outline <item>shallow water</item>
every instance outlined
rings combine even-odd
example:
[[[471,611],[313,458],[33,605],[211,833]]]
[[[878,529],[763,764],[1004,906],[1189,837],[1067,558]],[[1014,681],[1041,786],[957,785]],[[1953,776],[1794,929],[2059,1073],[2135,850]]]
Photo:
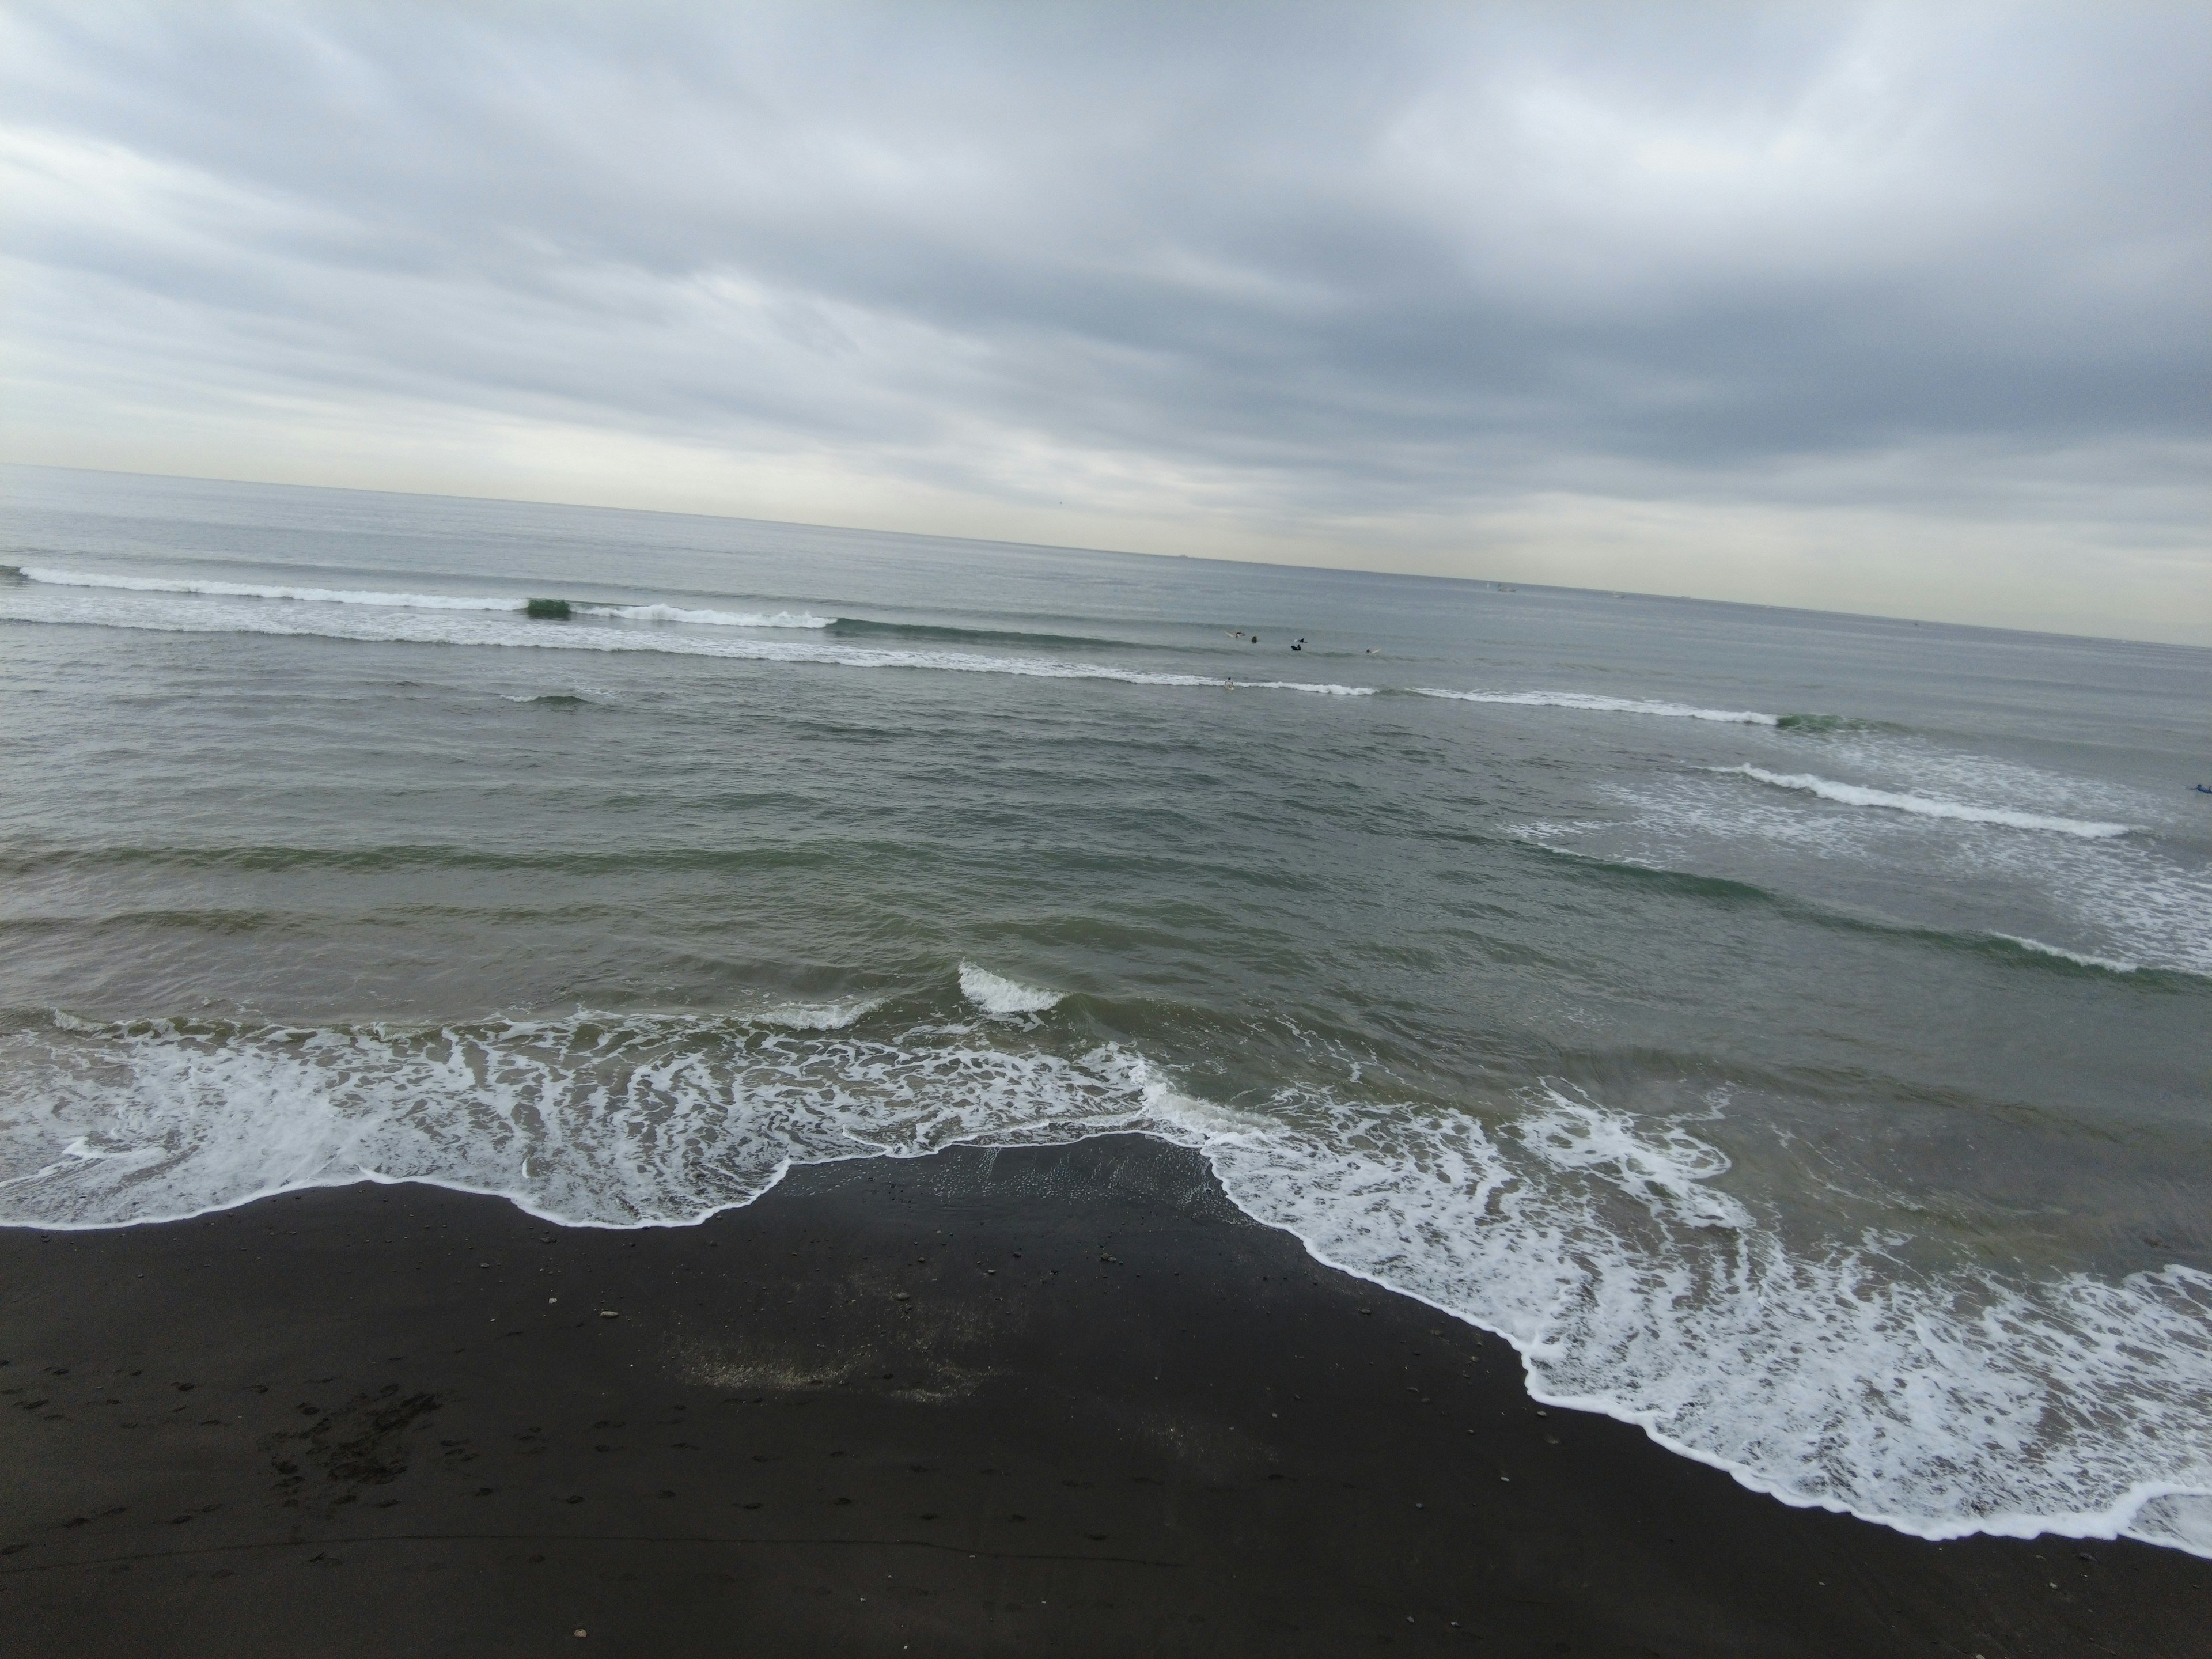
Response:
[[[1138,1128],[1204,1148],[1233,1200],[1331,1261],[1507,1335],[1542,1397],[1610,1412],[1763,1489],[1923,1532],[2122,1532],[2212,1554],[2212,1158],[2204,1090],[2212,1008],[2212,797],[2200,794],[2212,653],[1650,599],[973,544],[679,517],[4,469],[0,627],[0,1220],[58,1228],[176,1217],[301,1183],[415,1178],[493,1192],[574,1224],[678,1224],[758,1194],[793,1163]]]

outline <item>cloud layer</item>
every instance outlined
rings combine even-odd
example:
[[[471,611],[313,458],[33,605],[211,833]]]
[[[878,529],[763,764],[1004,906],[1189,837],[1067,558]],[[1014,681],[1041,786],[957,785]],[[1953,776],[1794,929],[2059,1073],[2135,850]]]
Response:
[[[656,506],[991,536],[1626,586],[2212,641],[2212,21],[2197,8],[843,6],[13,6],[0,21],[8,454],[26,460]]]

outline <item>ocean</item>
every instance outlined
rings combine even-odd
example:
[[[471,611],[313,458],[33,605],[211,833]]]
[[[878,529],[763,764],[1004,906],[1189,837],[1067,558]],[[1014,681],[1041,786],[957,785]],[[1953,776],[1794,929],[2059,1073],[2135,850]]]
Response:
[[[15,468],[0,469],[0,1224],[52,1231],[183,1218],[307,1186],[411,1181],[493,1194],[568,1227],[680,1226],[760,1196],[795,1165],[1139,1132],[1199,1149],[1234,1205],[1334,1266],[1510,1340],[1538,1401],[1609,1414],[1759,1490],[1922,1534],[2128,1536],[2212,1556],[2212,652],[1630,595],[997,544],[716,519]]]

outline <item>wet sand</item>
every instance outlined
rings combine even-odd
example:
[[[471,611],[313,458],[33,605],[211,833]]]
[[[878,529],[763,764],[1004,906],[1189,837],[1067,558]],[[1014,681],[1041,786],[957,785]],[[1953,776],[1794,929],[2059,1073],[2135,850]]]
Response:
[[[2196,1656],[2212,1612],[2212,1563],[2136,1545],[1972,1539],[1940,1546],[1760,1497],[1609,1420],[1534,1407],[1504,1344],[1314,1263],[1292,1240],[1242,1218],[1188,1152],[1121,1136],[1078,1146],[803,1170],[757,1204],[694,1228],[618,1233],[551,1227],[498,1199],[374,1185],[283,1196],[202,1220],[99,1234],[0,1233],[0,1628],[10,1654],[1336,1654],[1373,1650],[1501,1655]]]

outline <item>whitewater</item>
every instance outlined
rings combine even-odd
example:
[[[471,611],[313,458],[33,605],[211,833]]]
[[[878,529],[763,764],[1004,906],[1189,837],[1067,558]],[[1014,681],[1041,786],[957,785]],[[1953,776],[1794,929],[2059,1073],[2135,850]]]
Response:
[[[187,1218],[297,1188],[412,1180],[507,1199],[550,1222],[591,1227],[686,1225],[757,1199],[794,1165],[1140,1132],[1200,1150],[1239,1208],[1300,1238],[1317,1259],[1506,1338],[1522,1355],[1536,1399],[1614,1416],[1786,1503],[1839,1510],[1923,1536],[2130,1536],[2212,1555],[2212,1277],[2190,1269],[2027,1283],[1962,1259],[1911,1284],[1897,1281],[1875,1241],[1811,1249],[1725,1186],[1730,1159],[1698,1132],[1715,1112],[1643,1118],[1556,1085],[1537,1085],[1509,1122],[1300,1087],[1241,1109],[1205,1100],[1153,1060],[1113,1042],[1085,1049],[997,1040],[941,1004],[919,1024],[869,1022],[863,1005],[763,1008],[740,1020],[598,1015],[440,1027],[102,1026],[68,1018],[7,1040],[0,1121],[37,1163],[0,1175],[0,1218],[56,1230]],[[971,1015],[1032,1022],[1065,999],[964,963],[957,986]]]

